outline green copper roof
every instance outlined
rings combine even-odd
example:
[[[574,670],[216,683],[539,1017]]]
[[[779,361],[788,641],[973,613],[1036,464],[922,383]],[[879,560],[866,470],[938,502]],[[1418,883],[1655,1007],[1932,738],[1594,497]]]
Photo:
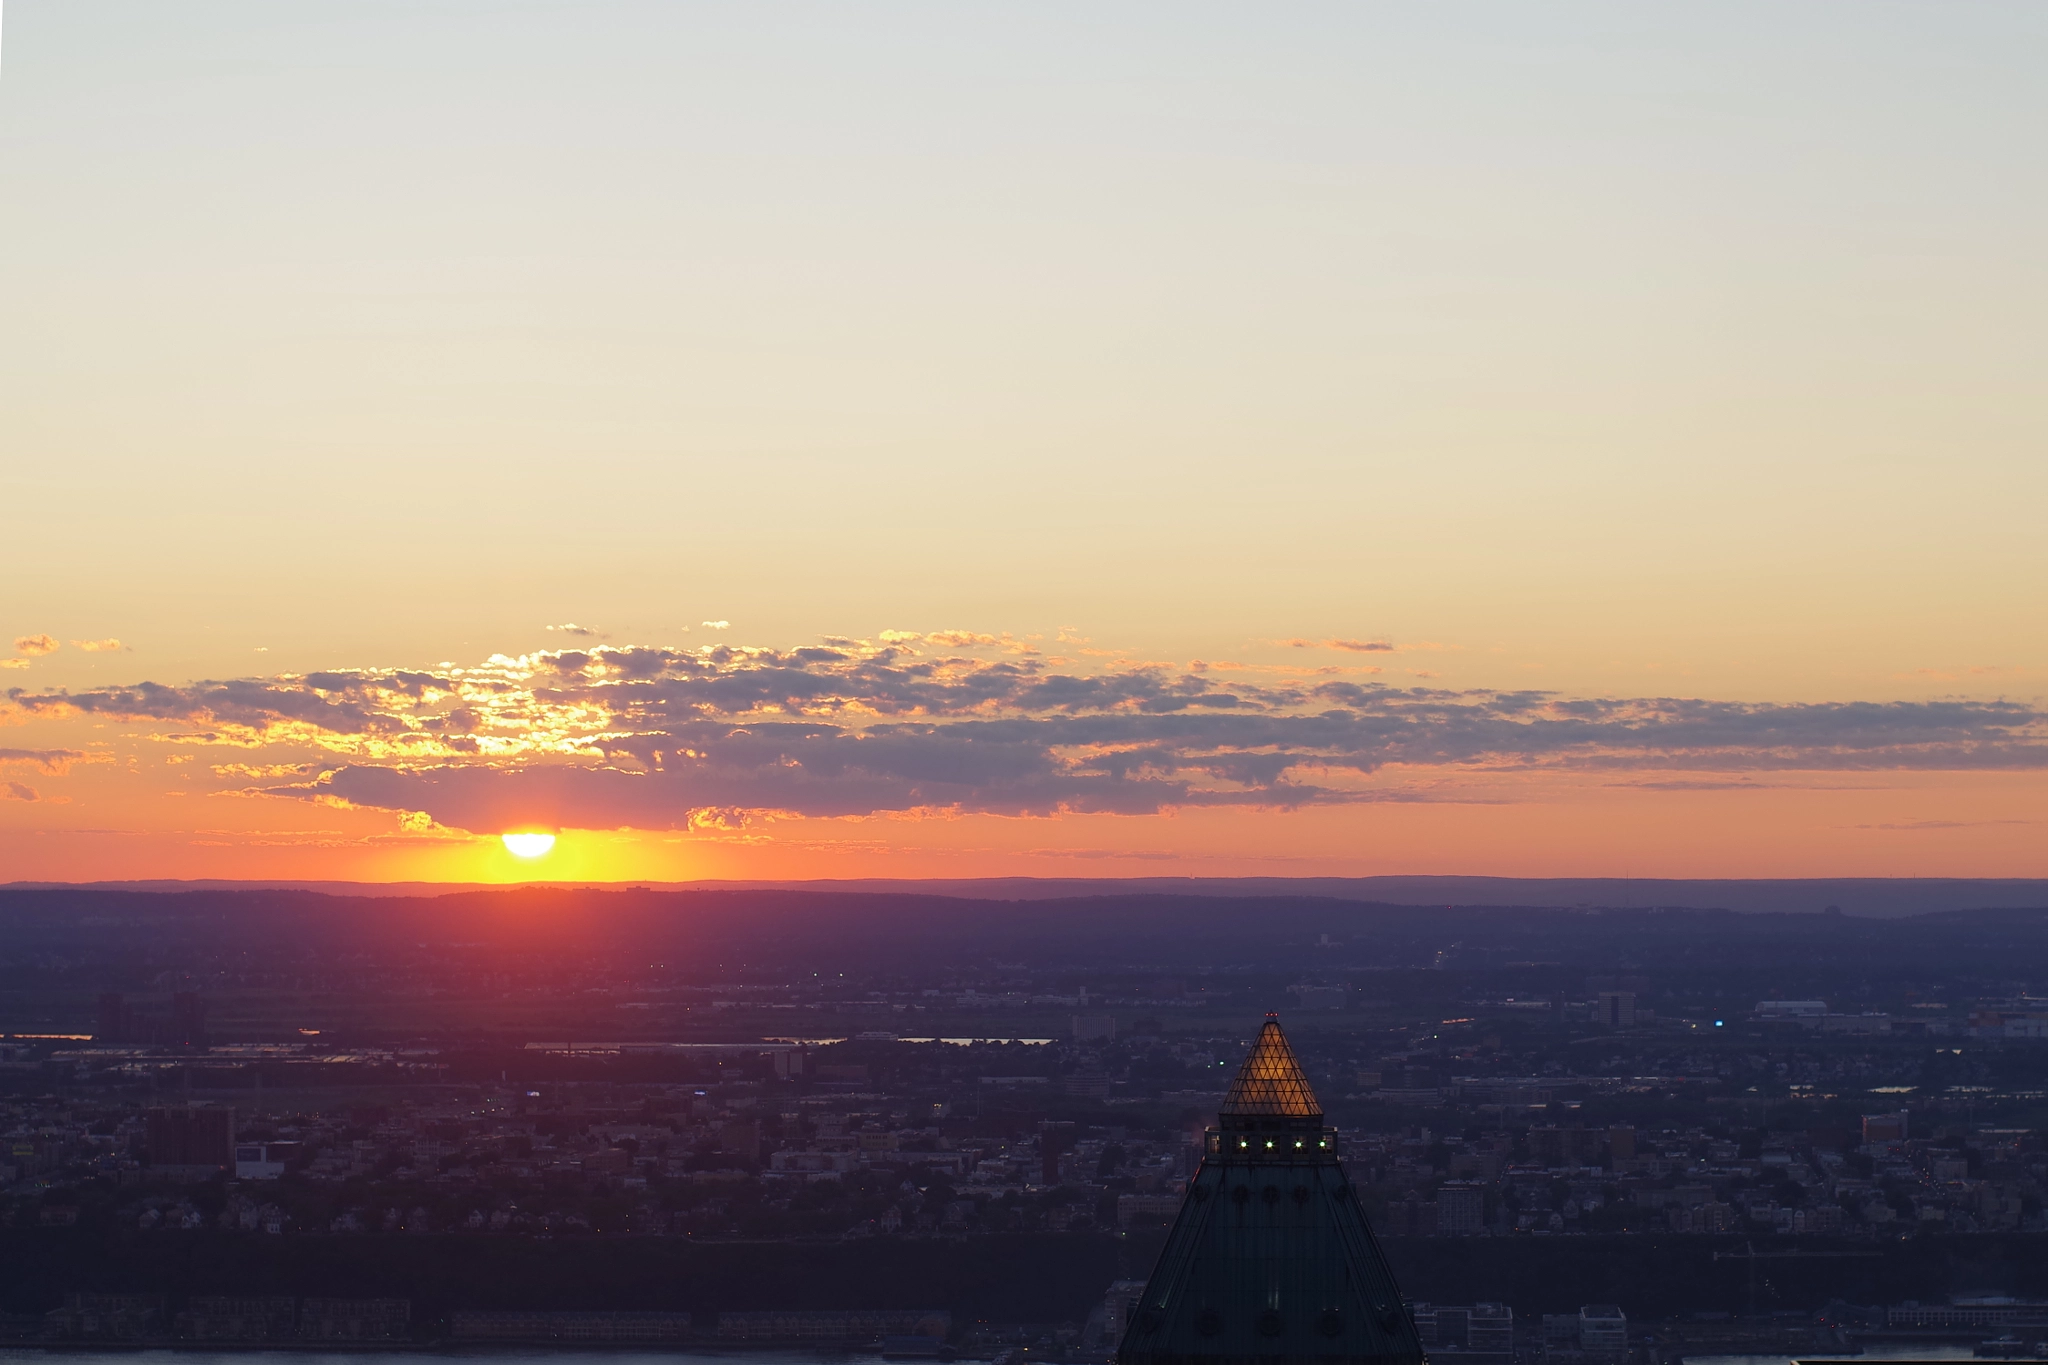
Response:
[[[1319,1107],[1276,1020],[1268,1019],[1225,1103],[1222,1127],[1209,1131],[1206,1153],[1118,1350],[1118,1365],[1427,1365],[1390,1269],[1336,1156],[1335,1133],[1320,1126]]]

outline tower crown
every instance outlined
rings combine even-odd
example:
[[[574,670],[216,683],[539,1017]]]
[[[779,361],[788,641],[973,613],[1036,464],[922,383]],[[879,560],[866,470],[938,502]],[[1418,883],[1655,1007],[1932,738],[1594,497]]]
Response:
[[[1269,1015],[1220,1108],[1219,1127],[1205,1134],[1205,1153],[1142,1297],[1135,1304],[1118,1348],[1118,1365],[1428,1365],[1418,1334],[1338,1158],[1336,1134],[1322,1126],[1322,1111],[1275,1017]]]
[[[1275,1127],[1320,1127],[1323,1115],[1319,1104],[1275,1016],[1269,1015],[1226,1095],[1219,1113],[1220,1127],[1226,1130]],[[1291,1121],[1275,1125],[1274,1120]]]

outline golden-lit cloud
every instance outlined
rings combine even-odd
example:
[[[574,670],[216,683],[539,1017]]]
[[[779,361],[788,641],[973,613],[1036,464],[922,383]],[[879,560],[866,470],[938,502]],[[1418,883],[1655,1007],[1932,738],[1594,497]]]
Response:
[[[107,638],[96,640],[74,640],[70,642],[77,648],[87,653],[120,652],[125,648],[120,640],[115,638]]]
[[[211,771],[218,777],[248,780],[253,779],[269,779],[311,775],[319,766],[311,763],[291,763],[261,764],[229,763],[211,766]]]
[[[2048,769],[2048,714],[2006,699],[1769,704],[1676,697],[1578,697],[1547,691],[1402,686],[1314,669],[1227,675],[1108,658],[1084,668],[1027,655],[952,652],[997,637],[950,630],[879,645],[845,641],[796,648],[611,646],[493,656],[476,665],[425,670],[356,668],[186,684],[6,692],[6,709],[19,718],[89,717],[171,727],[157,738],[269,752],[265,758],[213,765],[216,777],[253,783],[246,792],[417,814],[442,827],[488,833],[525,828],[728,830],[783,816],[1150,814],[1207,807],[1294,809],[1321,805],[1503,798],[1443,795],[1417,779],[1426,773],[1657,772],[1664,787],[1757,772]]]
[[[18,653],[32,657],[40,657],[57,651],[61,646],[59,641],[54,637],[46,633],[19,636],[14,639],[13,646]]]

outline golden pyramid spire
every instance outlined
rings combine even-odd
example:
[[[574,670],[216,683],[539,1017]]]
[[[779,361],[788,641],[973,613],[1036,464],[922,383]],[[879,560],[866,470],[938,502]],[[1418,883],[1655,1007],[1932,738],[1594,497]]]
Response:
[[[1321,1108],[1275,1016],[1269,1015],[1226,1096],[1219,1114],[1226,1118],[1259,1117],[1321,1118]]]

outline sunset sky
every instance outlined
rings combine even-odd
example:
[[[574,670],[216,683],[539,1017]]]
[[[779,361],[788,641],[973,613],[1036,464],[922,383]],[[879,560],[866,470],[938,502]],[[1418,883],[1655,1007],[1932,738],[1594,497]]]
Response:
[[[2037,4],[699,5],[650,0],[10,0],[0,55],[0,880],[177,877],[416,879],[1356,874],[2048,876],[2048,171],[2048,9]],[[558,831],[552,853],[517,859],[500,833]]]

